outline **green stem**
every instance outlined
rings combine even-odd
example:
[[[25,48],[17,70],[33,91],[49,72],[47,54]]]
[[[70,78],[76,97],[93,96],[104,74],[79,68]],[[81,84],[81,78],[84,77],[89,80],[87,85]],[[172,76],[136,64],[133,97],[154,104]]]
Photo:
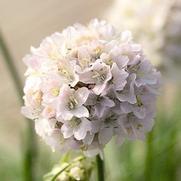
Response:
[[[105,180],[104,175],[104,162],[100,157],[98,154],[96,157],[97,167],[97,171],[98,181],[104,181]]]
[[[21,104],[23,104],[22,95],[23,97],[23,91],[20,77],[19,76],[15,66],[14,63],[13,59],[8,49],[2,34],[1,33],[0,31],[0,50],[4,59],[4,61],[8,69],[12,79],[13,79],[14,85],[19,99]]]
[[[35,181],[36,179],[36,162],[37,152],[36,137],[34,131],[34,126],[33,121],[27,119],[27,124],[26,133],[25,131],[26,136],[23,143],[24,143],[25,148],[24,153],[23,167],[23,171],[24,181]]]
[[[148,134],[146,146],[146,151],[145,166],[145,180],[148,181],[152,181],[153,164],[153,153],[154,155],[153,146],[153,131],[155,130],[153,130]]]
[[[26,120],[27,124],[26,136],[26,140],[23,140],[24,143],[25,141],[26,147],[24,154],[24,161],[23,166],[24,172],[24,180],[27,181],[34,181],[34,174],[35,164],[34,159],[36,151],[36,145],[33,128],[33,122],[29,120]],[[13,79],[15,89],[19,99],[20,103],[23,104],[23,98],[22,100],[23,92],[23,88],[20,77],[17,70],[12,56],[7,46],[2,34],[0,33],[0,50],[4,59],[4,61],[8,69],[12,79]]]

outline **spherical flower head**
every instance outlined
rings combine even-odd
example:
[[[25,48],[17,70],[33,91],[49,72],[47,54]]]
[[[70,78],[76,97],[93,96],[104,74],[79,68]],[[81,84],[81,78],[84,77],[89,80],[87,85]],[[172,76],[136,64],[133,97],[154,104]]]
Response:
[[[144,54],[141,45],[133,42],[131,32],[127,31],[121,33],[117,33],[113,26],[106,22],[95,19],[86,26],[80,24],[76,24],[67,28],[60,33],[57,32],[43,40],[39,48],[35,48],[31,47],[31,53],[22,59],[28,68],[25,74],[27,76],[24,91],[24,96],[25,104],[22,108],[22,113],[27,117],[35,121],[35,128],[38,135],[44,139],[47,144],[51,146],[53,150],[65,151],[70,150],[82,150],[88,156],[93,156],[100,153],[107,143],[114,137],[121,144],[125,138],[132,139],[143,139],[146,132],[150,131],[152,127],[155,114],[155,108],[156,98],[160,85],[160,73],[153,67]],[[80,171],[75,168],[72,173],[80,174]]]

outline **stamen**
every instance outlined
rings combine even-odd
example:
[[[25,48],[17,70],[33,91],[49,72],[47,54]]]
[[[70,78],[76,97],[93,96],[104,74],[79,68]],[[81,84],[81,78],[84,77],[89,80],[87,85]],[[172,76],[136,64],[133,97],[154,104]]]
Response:
[[[140,96],[136,95],[137,104],[139,107],[143,106],[143,104],[141,100]]]
[[[101,83],[105,81],[106,77],[106,75],[104,71],[103,70],[103,69],[98,70],[100,71],[93,70],[93,72],[92,70],[93,74],[92,78],[95,80],[96,80],[97,83]]]
[[[71,97],[69,98],[68,107],[70,110],[75,109],[75,108],[78,103],[78,101],[73,97]]]
[[[75,118],[75,117],[71,119],[69,123],[69,126],[72,128],[74,128],[78,126],[81,122],[82,121],[78,118]]]
[[[112,66],[113,62],[113,60],[111,59],[109,59],[105,61],[106,64],[110,66]]]

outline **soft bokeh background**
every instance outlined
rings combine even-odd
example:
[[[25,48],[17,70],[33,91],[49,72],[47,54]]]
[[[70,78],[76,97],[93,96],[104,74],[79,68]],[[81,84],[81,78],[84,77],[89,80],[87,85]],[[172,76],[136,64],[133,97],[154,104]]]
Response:
[[[41,40],[45,37],[56,31],[60,31],[67,26],[77,22],[86,23],[93,18],[105,19],[121,30],[130,29],[133,33],[136,41],[141,43],[144,47],[145,51],[150,59],[161,71],[163,75],[163,84],[160,97],[158,101],[158,111],[156,119],[156,123],[153,130],[144,142],[137,141],[133,142],[127,141],[120,147],[116,146],[113,142],[108,145],[105,150],[107,170],[107,181],[163,181],[181,181],[181,114],[181,0],[92,0],[88,1],[82,0],[12,0],[0,0],[0,30],[12,56],[17,70],[20,77],[23,83],[25,67],[22,62],[22,57],[29,52],[30,45],[38,46]],[[18,181],[25,180],[25,174],[27,167],[25,167],[24,160],[26,156],[26,141],[28,121],[24,119],[20,112],[20,104],[14,84],[5,59],[0,49],[0,151],[0,180],[5,181]],[[33,161],[35,169],[33,181],[42,180],[42,175],[49,171],[53,165],[61,157],[61,153],[54,153],[36,136],[36,142],[37,150]]]

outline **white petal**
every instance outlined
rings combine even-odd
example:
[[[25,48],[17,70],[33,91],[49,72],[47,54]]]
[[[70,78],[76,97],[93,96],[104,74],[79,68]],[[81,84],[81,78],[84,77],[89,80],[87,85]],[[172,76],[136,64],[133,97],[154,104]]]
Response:
[[[37,112],[30,107],[23,106],[21,109],[21,113],[25,116],[30,119],[34,119],[38,118],[39,114],[39,112]]]
[[[93,91],[96,95],[100,95],[106,87],[106,84],[108,83],[104,83],[101,85],[95,85],[94,89],[93,87]]]
[[[74,136],[77,140],[81,140],[84,139],[87,133],[87,131],[90,131],[92,127],[91,126],[90,120],[89,122],[85,117],[84,120],[83,118],[80,124],[77,128],[74,129]]]
[[[74,116],[79,118],[84,117],[89,117],[89,112],[87,108],[83,106],[80,107],[79,107],[76,109],[71,111],[71,112]]]
[[[79,103],[79,105],[81,105],[85,103],[89,95],[89,91],[90,92],[87,88],[84,87],[79,89],[76,91],[76,97]]]
[[[141,118],[139,119],[143,119],[144,118],[146,113],[145,112],[145,108],[143,107],[135,107],[133,110],[134,113],[136,117]]]
[[[121,93],[116,92],[116,95],[119,100],[124,102],[127,101],[132,104],[135,104],[136,102],[136,97],[134,91],[134,86],[136,75],[134,74],[133,73],[130,77],[131,82],[130,83],[128,88],[123,89],[123,91],[119,92]]]
[[[51,125],[47,119],[38,119],[36,120],[35,121],[35,127],[36,133],[40,136],[44,138],[46,135],[50,135],[51,134],[53,130],[51,126]]]
[[[113,82],[115,86],[116,91],[117,90],[122,90],[125,86],[127,82],[126,79],[128,77],[128,73],[123,70],[120,70],[116,64],[114,63],[112,67]]]
[[[105,96],[105,98],[104,96],[102,100],[101,101],[101,105],[104,106],[111,107],[115,106],[115,105],[114,101],[109,98]]]
[[[95,112],[96,116],[98,116],[100,118],[103,116],[104,112],[108,110],[108,107],[103,106],[100,104],[99,104],[95,106]]]
[[[126,30],[127,31],[122,32],[121,36],[121,40],[124,42],[128,42],[132,40],[132,33],[130,31]]]
[[[70,120],[73,116],[72,112],[67,110],[64,111],[63,110],[60,114],[56,115],[59,117],[59,116],[63,118],[65,120]]]
[[[90,134],[90,132],[87,132],[87,134],[85,138],[83,139],[83,143],[87,145],[88,144],[89,146],[92,142],[94,138],[94,134]]]
[[[65,124],[63,124],[61,128],[61,131],[64,137],[64,138],[68,138],[72,136],[73,135],[73,131],[72,128],[71,128]]]
[[[104,144],[108,143],[111,139],[113,135],[113,128],[109,127],[111,128],[107,128],[101,129],[98,135],[99,143],[104,145]]]

